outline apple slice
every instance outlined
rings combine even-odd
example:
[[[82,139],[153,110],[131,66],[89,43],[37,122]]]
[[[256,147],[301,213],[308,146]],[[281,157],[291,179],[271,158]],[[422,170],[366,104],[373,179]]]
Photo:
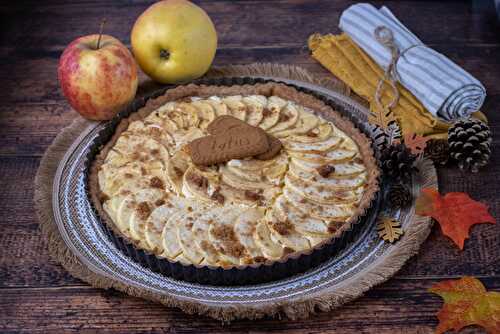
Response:
[[[263,119],[259,125],[262,129],[267,130],[274,126],[278,123],[281,110],[287,105],[287,101],[280,98],[276,96],[270,96],[268,100],[267,106],[263,112]]]
[[[255,241],[255,243],[259,248],[262,253],[269,259],[278,259],[282,257],[284,251],[282,246],[277,242],[271,239],[271,233],[263,217],[258,223],[253,233],[253,237]]]
[[[305,214],[309,214],[313,217],[329,221],[333,220],[338,221],[344,221],[351,217],[353,212],[355,208],[353,204],[333,204],[329,205],[321,204],[314,203],[298,193],[293,190],[289,187],[284,187],[283,194],[289,202]]]
[[[178,222],[186,215],[187,211],[183,210],[179,210],[169,217],[163,229],[161,237],[162,241],[163,251],[162,256],[166,257],[170,259],[174,259],[182,253],[182,249],[179,243],[176,230]]]
[[[201,129],[206,129],[209,124],[216,118],[216,113],[212,105],[205,100],[197,100],[190,103],[197,109],[198,113],[198,116],[200,120],[200,125],[199,125]]]
[[[222,98],[222,102],[228,106],[231,115],[243,121],[247,120],[246,119],[247,112],[246,107],[242,100],[242,96],[241,95],[238,95],[234,96],[230,96]]]
[[[290,221],[286,219],[280,219],[274,210],[271,210],[266,213],[265,221],[274,239],[279,241],[283,245],[296,251],[306,250],[310,248],[310,243],[308,239],[301,234],[297,232],[294,224]]]
[[[256,126],[260,124],[263,119],[263,111],[267,104],[267,97],[260,95],[253,95],[249,96],[243,97],[243,103],[247,106],[248,114],[247,112],[246,122],[252,126]]]
[[[268,130],[272,133],[276,133],[294,127],[297,122],[299,118],[299,111],[303,108],[292,102],[288,102],[286,106],[281,110],[279,118],[278,123]]]
[[[259,220],[261,220],[264,216],[264,208],[249,208],[239,215],[235,223],[234,231],[236,234],[238,239],[241,243],[246,249],[248,253],[249,257],[247,260],[251,260],[256,258],[260,258],[264,255],[261,250],[256,243],[252,235],[255,230]]]
[[[286,137],[298,134],[302,134],[306,133],[317,126],[320,119],[312,113],[312,111],[308,112],[301,109],[300,114],[297,122],[293,126],[283,130],[277,131],[272,134],[276,137],[281,138],[286,138]]]
[[[219,256],[222,262],[226,264],[236,265],[240,265],[240,259],[245,257],[247,252],[244,246],[240,242],[234,230],[234,222],[241,213],[243,209],[241,207],[233,206],[232,207],[220,208],[216,208],[213,213],[216,218],[209,227],[208,233],[209,239],[212,244],[219,253]]]
[[[330,233],[327,226],[323,220],[314,218],[302,213],[289,203],[284,196],[279,196],[276,200],[274,208],[276,214],[280,220],[287,220],[292,223],[296,231],[308,237],[327,237]]]
[[[216,114],[216,117],[222,116],[230,114],[230,112],[228,109],[227,105],[223,103],[222,102],[221,98],[216,96],[211,96],[213,97],[209,97],[206,101],[208,103],[213,107]]]
[[[177,236],[178,242],[182,250],[182,254],[194,264],[199,264],[204,260],[204,255],[200,248],[196,244],[192,230],[194,225],[194,221],[199,218],[203,213],[199,211],[192,211],[183,216],[181,220],[177,222]]]

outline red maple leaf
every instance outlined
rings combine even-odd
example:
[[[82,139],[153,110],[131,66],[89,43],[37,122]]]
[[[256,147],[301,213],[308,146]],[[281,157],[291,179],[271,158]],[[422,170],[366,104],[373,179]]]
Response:
[[[467,193],[454,192],[448,193],[442,197],[435,188],[424,188],[416,202],[416,214],[424,216],[429,216],[435,219],[440,225],[443,234],[451,238],[460,249],[463,249],[465,239],[469,238],[469,230],[472,225],[482,223],[496,223],[495,219],[488,213],[488,205],[472,200]]]
[[[418,135],[414,133],[408,133],[410,134],[405,134],[404,139],[404,143],[406,147],[410,149],[411,153],[417,155],[423,153],[426,146],[429,138],[426,138],[422,136]]]

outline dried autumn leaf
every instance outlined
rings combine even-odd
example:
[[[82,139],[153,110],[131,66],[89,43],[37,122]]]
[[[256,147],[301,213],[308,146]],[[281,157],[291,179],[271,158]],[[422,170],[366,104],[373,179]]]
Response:
[[[435,188],[424,188],[416,201],[415,213],[419,215],[432,217],[439,223],[443,234],[451,238],[460,249],[463,249],[465,239],[469,238],[469,230],[472,225],[482,223],[496,223],[495,219],[488,213],[488,205],[472,200],[467,193],[454,192],[448,193],[442,197]]]
[[[466,326],[475,325],[481,326],[490,333],[500,333],[500,292],[487,291],[481,282],[477,278],[467,276],[457,280],[449,280],[440,282],[431,287],[428,291],[440,295],[444,300],[444,304],[437,315],[439,323],[435,333],[442,333],[451,330],[457,331]]]
[[[383,216],[378,218],[380,219],[377,224],[377,228],[379,237],[383,239],[384,241],[388,241],[392,243],[400,238],[403,233],[400,222],[392,218]]]
[[[419,154],[423,153],[425,148],[427,144],[428,138],[418,135],[414,133],[408,133],[410,134],[405,134],[404,139],[405,146],[409,148],[412,154],[418,155]]]

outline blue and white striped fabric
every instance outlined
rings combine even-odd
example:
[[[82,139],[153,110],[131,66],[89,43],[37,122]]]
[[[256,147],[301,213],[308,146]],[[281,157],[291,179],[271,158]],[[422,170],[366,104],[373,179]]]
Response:
[[[394,41],[400,52],[400,56],[396,66],[399,82],[416,96],[427,109],[434,115],[442,119],[450,121],[455,119],[469,116],[473,112],[478,111],[482,105],[486,96],[486,92],[484,86],[470,74],[443,55],[426,46],[398,20],[388,8],[384,7],[377,9],[369,4],[356,4],[345,10],[341,16],[339,26],[350,37],[382,67],[386,69],[391,62],[391,51],[375,39],[374,31],[377,27],[384,26],[390,29],[394,36]]]

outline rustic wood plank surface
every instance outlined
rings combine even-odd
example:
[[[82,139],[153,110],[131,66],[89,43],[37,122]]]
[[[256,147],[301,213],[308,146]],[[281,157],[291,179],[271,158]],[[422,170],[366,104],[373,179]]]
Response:
[[[392,279],[368,292],[365,296],[339,310],[318,314],[307,320],[286,321],[277,319],[264,319],[260,321],[237,321],[225,325],[204,317],[192,316],[117,292],[95,289],[72,277],[61,267],[50,259],[39,231],[33,207],[33,180],[41,157],[57,133],[78,116],[68,105],[59,89],[56,72],[58,59],[65,46],[77,37],[95,32],[104,14],[108,20],[106,32],[129,44],[129,33],[134,20],[149,5],[151,1],[50,1],[41,2],[27,1],[6,2],[0,5],[0,102],[0,297],[0,333],[35,332],[93,332],[252,333],[275,332],[298,333],[431,333],[437,324],[435,314],[442,304],[441,299],[427,292],[427,288],[439,280],[469,275],[479,277],[488,289],[500,290],[500,224],[475,226],[464,250],[460,251],[435,227],[419,253]],[[476,175],[462,173],[452,165],[439,170],[440,187],[444,191],[466,191],[474,198],[488,204],[494,216],[500,216],[500,203],[497,189],[500,181],[500,136],[500,26],[496,20],[492,1],[415,1],[374,1],[376,5],[385,4],[426,43],[447,55],[483,82],[489,95],[483,109],[489,118],[494,135],[492,162]],[[311,59],[305,47],[307,38],[313,32],[337,32],[339,13],[354,1],[303,0],[259,1],[214,1],[195,1],[204,8],[214,20],[219,34],[219,48],[215,61],[216,65],[258,62],[277,62],[301,65],[319,76],[329,76],[328,72]],[[155,87],[142,74],[140,95]],[[473,326],[462,332],[467,333],[481,332]]]

